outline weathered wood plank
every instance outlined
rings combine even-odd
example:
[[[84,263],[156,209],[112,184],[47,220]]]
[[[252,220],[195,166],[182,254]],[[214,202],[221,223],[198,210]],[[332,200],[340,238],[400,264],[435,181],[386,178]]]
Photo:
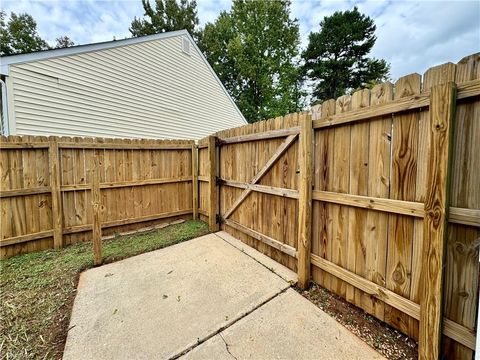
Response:
[[[156,214],[117,220],[105,222],[102,222],[101,225],[102,229],[139,223],[143,222],[147,222],[172,217],[187,215],[192,213],[192,209],[188,209],[186,210],[182,210]],[[82,232],[91,231],[93,228],[92,222],[88,224],[65,227],[63,231],[64,234],[70,234]],[[207,212],[202,210],[203,214],[206,216]]]
[[[192,178],[193,184],[192,182],[192,187],[193,197],[192,195],[193,203],[193,219],[196,220],[198,219],[198,195],[199,197],[198,190],[198,151],[195,145],[192,145]]]
[[[120,143],[113,143],[114,139],[110,139],[113,141],[104,142],[100,143],[80,142],[59,142],[58,144],[59,148],[78,149],[76,148],[87,149],[99,149],[112,150],[119,149],[126,150],[130,149],[135,150],[170,150],[174,151],[179,150],[191,150],[191,144],[174,144],[168,145],[162,144],[134,143],[130,144]]]
[[[60,189],[60,169],[59,156],[58,143],[52,139],[49,145],[49,160],[50,182],[51,188],[52,210],[53,235],[54,239],[54,248],[58,249],[63,247],[63,213]]]
[[[225,224],[245,233],[250,236],[269,245],[278,250],[293,257],[297,257],[297,253],[296,249],[290,246],[272,238],[266,235],[262,234],[243,225],[233,220],[225,219]]]
[[[6,198],[20,196],[36,195],[40,194],[51,193],[51,187],[47,186],[40,186],[42,187],[28,188],[17,189],[5,190],[1,190],[0,193],[0,198]]]
[[[424,204],[416,202],[382,198],[376,197],[356,195],[315,190],[313,193],[313,200],[322,201],[343,205],[391,213],[406,215],[423,218],[425,214],[424,208]]]
[[[344,193],[348,193],[349,189],[350,175],[350,162],[351,126],[347,125],[334,128],[334,148],[333,161],[330,166],[333,168],[333,177],[332,188],[334,192]],[[348,213],[349,211],[348,207],[336,204],[330,204],[331,209],[331,225],[332,229],[331,246],[331,261],[340,266],[346,267],[348,259],[347,250],[349,235]],[[347,288],[352,288],[349,284],[334,277],[331,279],[332,289],[336,294],[344,298],[346,297]],[[336,112],[337,114],[349,111],[351,108],[351,95],[345,95],[340,97],[336,101]]]
[[[47,231],[43,231],[35,233],[23,235],[12,237],[1,239],[0,240],[0,247],[4,247],[16,244],[18,244],[35,240],[40,239],[41,239],[53,236],[54,232],[53,230],[45,230]]]
[[[456,87],[454,83],[434,86],[431,91],[430,109],[431,152],[429,157],[427,177],[427,190],[425,202],[424,239],[425,243],[423,255],[422,280],[424,291],[421,300],[421,306],[419,340],[419,359],[438,359],[440,354],[440,338],[442,326],[442,291],[444,250],[447,237],[446,225],[448,206],[449,183],[450,179],[451,148],[456,99]]]
[[[285,188],[281,188],[265,185],[252,184],[248,183],[243,183],[235,181],[227,180],[222,180],[222,185],[234,187],[244,189],[249,189],[256,192],[274,195],[295,199],[299,199],[299,191]]]
[[[216,177],[217,175],[216,170],[217,166],[216,161],[216,136],[208,136],[208,160],[209,194],[208,206],[209,208],[209,226],[211,231],[217,231],[218,227],[216,219],[217,215],[217,205],[218,199],[216,181]]]
[[[99,158],[96,156],[94,156],[94,166],[92,170],[92,205],[93,223],[92,228],[93,232],[92,236],[93,244],[93,250],[94,264],[99,266],[102,262],[102,242],[101,219],[100,217],[101,207],[100,180],[100,172]]]
[[[471,224],[461,224],[450,221],[448,227],[448,235],[445,264],[443,308],[444,316],[464,326],[473,331],[477,327],[476,316],[478,311],[479,279],[480,268],[478,259],[479,255],[478,240],[480,236],[480,227],[474,225],[475,221]],[[480,97],[457,101],[455,121],[451,184],[450,189],[450,210],[449,217],[456,216],[452,211],[452,207],[464,209],[480,209],[480,180],[477,169],[480,169],[480,112]],[[443,78],[443,83],[454,80],[458,85],[457,99],[461,97],[460,87],[468,81],[480,80],[480,52],[465,57],[456,64],[455,78]],[[444,336],[442,346],[442,356],[463,360],[472,360],[474,356],[472,350]]]
[[[226,144],[231,144],[245,142],[263,140],[271,139],[293,135],[300,133],[300,127],[292,127],[290,128],[271,130],[263,132],[259,132],[246,135],[242,135],[225,138],[220,138],[221,145]]]
[[[301,125],[301,129],[299,141],[300,159],[300,167],[299,196],[298,205],[299,209],[298,246],[298,260],[297,264],[298,270],[298,285],[300,289],[306,289],[309,285],[310,281],[311,267],[310,258],[311,252],[312,232],[312,196],[313,174],[313,132],[311,115],[305,114],[301,114],[299,120]]]
[[[419,115],[418,110],[407,113],[396,114],[393,118],[392,131],[392,163],[390,189],[390,198],[395,200],[414,201],[415,195],[417,171]],[[402,215],[393,214],[389,215],[389,225],[386,279],[386,287],[400,295],[409,298],[410,294],[412,278],[412,261],[414,230],[414,218]],[[420,93],[421,87],[421,76],[416,73],[399,78],[395,85],[395,98],[399,99]],[[395,309],[391,309],[387,304],[385,308],[385,321],[408,335],[413,335],[410,331],[410,319],[407,315]]]
[[[363,122],[351,125],[350,164],[350,173],[349,194],[356,195],[368,195],[368,173],[369,141],[365,141],[369,138],[369,122]],[[347,261],[346,268],[358,275],[365,276],[366,249],[366,223],[368,212],[360,207],[350,207],[348,217],[348,226]],[[367,88],[355,92],[352,96],[352,110],[364,108],[370,106],[370,92]],[[351,286],[347,287],[346,299],[360,308],[362,304],[362,295],[361,291]]]
[[[367,196],[381,198],[388,198],[390,187],[392,116],[387,116],[371,119],[369,127],[368,185]],[[366,222],[365,257],[365,278],[381,286],[386,288],[386,263],[388,236],[388,223],[389,215],[381,211],[368,211]],[[373,87],[370,94],[370,105],[376,105],[385,104],[393,100],[393,85],[389,83],[383,83]],[[362,298],[362,308],[368,313],[383,321],[385,317],[385,303],[365,294]]]

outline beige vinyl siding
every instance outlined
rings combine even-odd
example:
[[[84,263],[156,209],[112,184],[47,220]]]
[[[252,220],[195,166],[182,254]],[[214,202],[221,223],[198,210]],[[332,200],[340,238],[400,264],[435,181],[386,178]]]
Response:
[[[9,78],[13,91],[13,104],[15,135],[61,135],[136,138],[164,138],[197,139],[219,130],[238,126],[245,123],[241,115],[195,47],[191,45],[190,56],[182,51],[182,36],[173,37],[90,52],[11,65]]]

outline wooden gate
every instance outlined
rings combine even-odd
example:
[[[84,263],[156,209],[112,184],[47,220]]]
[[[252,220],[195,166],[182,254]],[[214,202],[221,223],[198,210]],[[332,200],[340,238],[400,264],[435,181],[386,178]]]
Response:
[[[210,181],[200,185],[200,192],[204,191],[211,197],[207,203],[208,211],[202,210],[202,203],[199,211],[201,215],[208,215],[211,229],[227,228],[236,236],[255,248],[294,270],[297,270],[297,259],[300,255],[298,247],[298,228],[300,187],[302,183],[300,173],[310,174],[308,170],[301,171],[302,163],[299,158],[299,145],[303,140],[312,141],[301,134],[301,124],[310,121],[308,128],[312,129],[310,116],[306,114],[292,114],[292,115],[220,132],[199,143],[200,157],[208,163],[203,172],[200,168],[199,181]],[[210,168],[216,168],[214,178],[209,180]]]

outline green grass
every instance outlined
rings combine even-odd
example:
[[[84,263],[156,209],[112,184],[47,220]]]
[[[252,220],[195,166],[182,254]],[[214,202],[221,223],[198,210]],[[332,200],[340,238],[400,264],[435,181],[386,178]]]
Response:
[[[93,257],[91,243],[81,243],[58,250],[50,250],[27,254],[0,261],[0,353],[2,359],[61,359],[68,328],[71,308],[76,291],[76,286],[80,272],[93,266]],[[111,262],[178,243],[208,233],[208,225],[202,222],[190,220],[179,224],[171,225],[162,229],[144,233],[120,237],[103,242],[103,255],[104,263]]]

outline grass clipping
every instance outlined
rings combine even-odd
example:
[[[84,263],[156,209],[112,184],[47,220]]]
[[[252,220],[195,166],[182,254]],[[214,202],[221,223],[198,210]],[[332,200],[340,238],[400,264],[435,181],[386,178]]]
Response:
[[[80,272],[93,266],[93,256],[91,243],[81,243],[58,250],[50,250],[14,257],[0,262],[0,351],[1,359],[61,359],[68,329],[71,309],[76,292],[76,286]],[[103,254],[104,264],[178,243],[208,233],[208,227],[204,222],[188,220],[182,223],[169,226],[160,230],[120,237],[103,242]]]

